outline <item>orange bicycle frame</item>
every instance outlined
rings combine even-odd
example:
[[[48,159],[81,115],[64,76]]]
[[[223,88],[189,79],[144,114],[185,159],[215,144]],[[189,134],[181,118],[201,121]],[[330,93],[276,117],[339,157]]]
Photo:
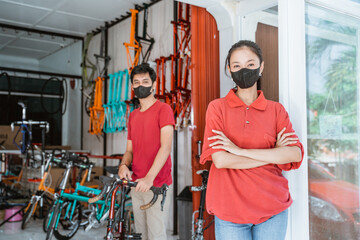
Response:
[[[135,38],[136,17],[138,10],[132,9],[131,10],[130,8],[131,16],[131,21],[130,38],[130,42],[128,43],[124,43],[125,48],[126,47],[127,55],[128,69],[130,75],[132,69],[138,64],[141,52],[141,46],[137,40]],[[133,50],[135,53],[134,59],[132,58],[130,50]]]
[[[90,118],[89,133],[92,134],[97,134],[95,135],[101,134],[103,128],[104,122],[104,110],[102,102],[102,91],[104,78],[98,77],[95,84],[95,91],[94,104],[93,106],[89,108],[90,112]]]

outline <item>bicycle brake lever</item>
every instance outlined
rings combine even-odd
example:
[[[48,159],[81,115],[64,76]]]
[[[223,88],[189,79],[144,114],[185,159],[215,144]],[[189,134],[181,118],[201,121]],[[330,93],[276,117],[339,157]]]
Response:
[[[105,198],[105,204],[107,204],[107,202],[108,202],[111,195],[111,194],[116,187],[117,185],[116,181],[115,180],[109,191],[108,192],[108,193]]]
[[[165,184],[161,187],[162,194],[163,196],[161,202],[161,211],[163,211],[163,207],[165,203],[166,195],[166,193],[169,187]]]

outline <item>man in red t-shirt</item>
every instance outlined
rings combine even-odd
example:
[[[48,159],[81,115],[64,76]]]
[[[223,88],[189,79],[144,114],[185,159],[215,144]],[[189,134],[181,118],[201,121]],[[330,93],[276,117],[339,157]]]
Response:
[[[148,64],[144,63],[135,67],[132,71],[130,76],[132,88],[139,99],[140,107],[132,112],[129,117],[127,142],[126,151],[120,164],[118,174],[120,178],[132,179],[138,183],[136,188],[132,189],[131,193],[135,222],[136,232],[142,233],[142,239],[166,240],[166,226],[170,203],[170,199],[166,199],[164,207],[164,211],[161,211],[160,201],[158,201],[150,208],[144,211],[140,210],[140,206],[150,202],[153,193],[149,190],[151,186],[159,187],[166,183],[170,187],[166,196],[172,196],[171,156],[170,156],[172,144],[174,124],[175,124],[172,110],[170,106],[157,100],[152,93],[156,88],[156,73]],[[132,170],[132,175],[129,168],[131,164]]]

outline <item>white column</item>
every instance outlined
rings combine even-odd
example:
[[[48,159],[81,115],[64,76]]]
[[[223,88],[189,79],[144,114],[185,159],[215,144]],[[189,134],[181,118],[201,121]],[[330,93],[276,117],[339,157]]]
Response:
[[[306,74],[305,29],[305,0],[279,0],[279,95],[280,101],[288,111],[295,130],[304,146],[305,152],[303,163],[299,170],[286,172],[286,177],[288,178],[290,191],[294,202],[289,212],[289,221],[286,239],[297,240],[304,240],[309,239],[308,195],[307,155],[307,119],[306,96]]]

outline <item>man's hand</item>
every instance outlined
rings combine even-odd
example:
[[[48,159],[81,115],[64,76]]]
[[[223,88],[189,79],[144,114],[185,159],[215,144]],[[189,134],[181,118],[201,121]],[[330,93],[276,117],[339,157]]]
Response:
[[[148,177],[143,177],[145,178],[138,179],[135,181],[139,183],[137,185],[135,189],[135,190],[141,192],[145,192],[149,191],[152,186],[153,186],[153,182],[154,180]]]
[[[123,178],[130,180],[132,180],[131,175],[131,173],[128,167],[124,164],[123,164],[119,166],[118,174],[120,178],[121,179],[125,179]]]

